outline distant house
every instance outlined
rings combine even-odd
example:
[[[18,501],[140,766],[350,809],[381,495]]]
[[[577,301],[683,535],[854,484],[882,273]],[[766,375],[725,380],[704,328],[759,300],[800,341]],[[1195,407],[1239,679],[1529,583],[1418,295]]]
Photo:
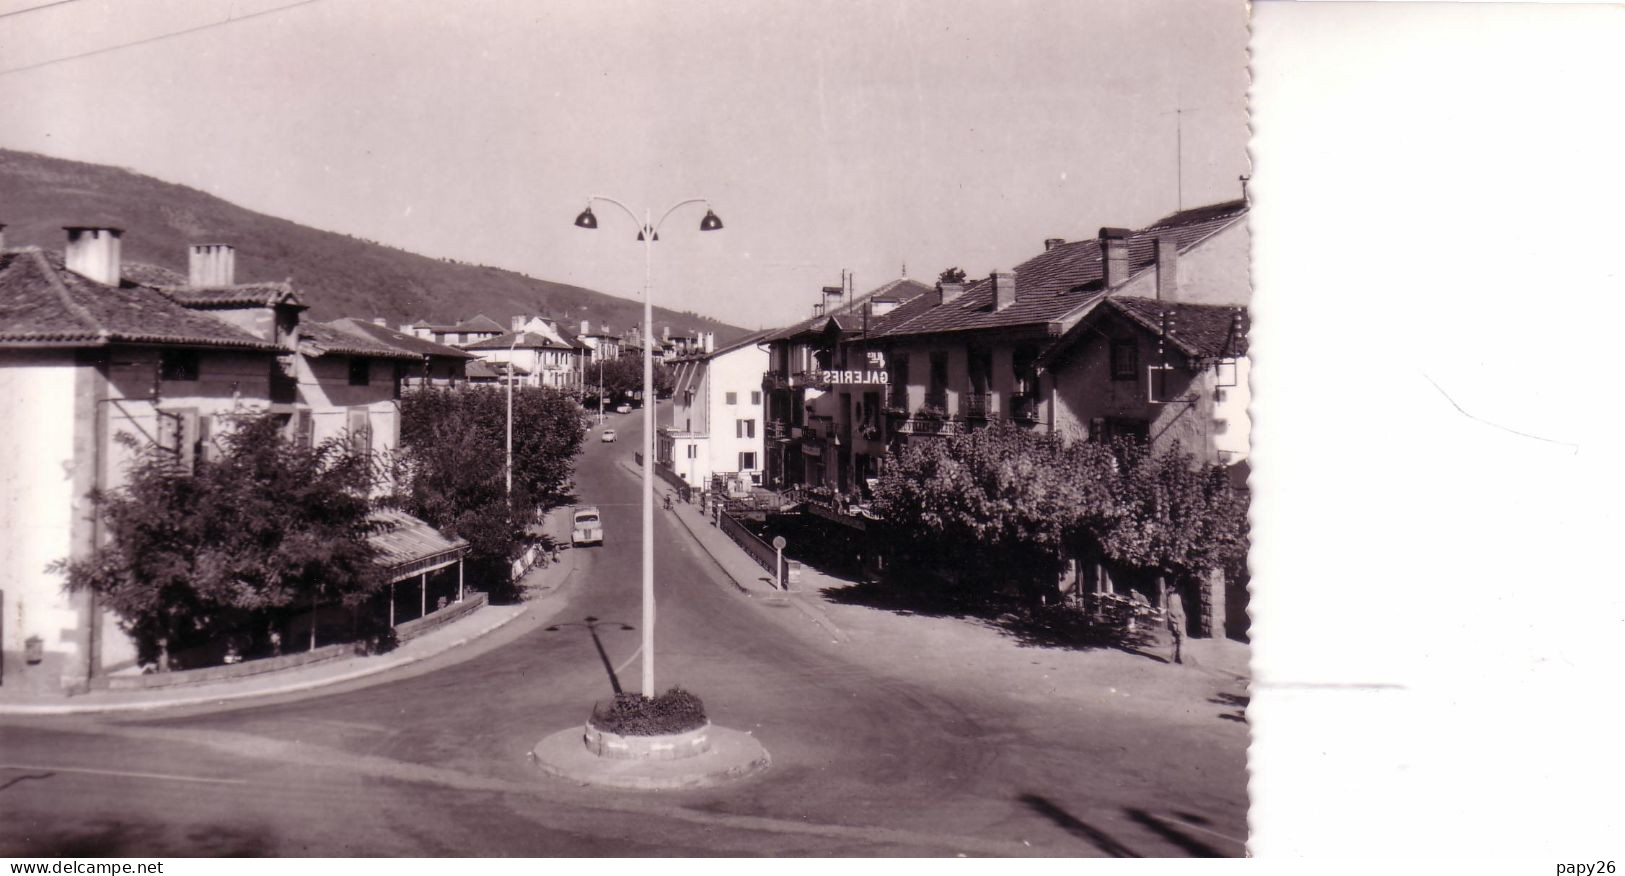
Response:
[[[518,385],[551,387],[558,389],[572,389],[579,385],[580,375],[576,348],[555,335],[526,329],[521,331],[505,333],[484,341],[468,345],[467,351],[478,356],[494,369],[511,368]]]
[[[766,435],[761,377],[768,364],[768,352],[758,345],[762,335],[753,335],[720,349],[707,349],[676,357],[669,364],[675,374],[671,424],[660,427],[656,437],[656,460],[692,486],[710,489],[719,478],[727,489],[738,490],[761,484]]]
[[[622,337],[616,334],[606,325],[600,325],[596,330],[592,329],[588,320],[583,320],[580,324],[580,328],[576,338],[589,349],[590,353],[587,359],[590,364],[602,361],[614,361],[622,355]]]
[[[420,355],[423,361],[416,364],[408,364],[402,376],[403,387],[412,388],[435,387],[450,388],[466,383],[466,367],[477,356],[461,349],[427,340],[416,335],[391,329],[380,320],[366,321],[343,317],[327,324],[339,330],[359,335],[398,349]]]
[[[126,436],[140,448],[157,447],[189,468],[219,452],[218,437],[235,415],[267,411],[281,418],[290,437],[310,442],[338,436],[381,451],[394,448],[398,435],[397,365],[417,365],[424,357],[324,325],[300,322],[306,305],[287,283],[235,283],[233,248],[216,243],[192,246],[189,276],[138,266],[127,277],[121,255],[122,230],[101,226],[68,227],[65,253],[0,247],[0,421],[27,426],[0,430],[0,529],[7,533],[7,548],[0,552],[0,683],[42,691],[81,690],[105,674],[133,664],[136,649],[90,594],[66,594],[61,576],[44,571],[54,559],[91,559],[101,546],[100,515],[90,496],[119,486],[136,450],[125,445]],[[388,572],[402,579],[423,573],[410,560]]]
[[[500,323],[482,314],[479,314],[466,320],[449,324],[436,324],[425,321],[408,324],[401,327],[402,332],[442,344],[456,346],[464,346],[492,338],[504,333],[505,329]]]

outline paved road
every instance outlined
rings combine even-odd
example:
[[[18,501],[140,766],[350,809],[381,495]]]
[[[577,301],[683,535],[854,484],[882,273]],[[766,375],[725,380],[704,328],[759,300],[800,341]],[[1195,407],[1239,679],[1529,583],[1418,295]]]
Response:
[[[525,754],[541,737],[582,721],[593,702],[610,696],[612,680],[586,628],[545,629],[546,620],[527,616],[475,645],[385,676],[308,696],[262,701],[225,711],[177,711],[158,716],[11,721],[0,729],[0,853],[4,855],[816,855],[1239,855],[1245,831],[1245,729],[1222,721],[1161,721],[1142,715],[1037,702],[939,678],[905,678],[830,640],[790,609],[746,598],[724,580],[675,523],[657,510],[657,682],[699,692],[715,723],[755,733],[774,757],[769,771],[726,788],[678,792],[624,792],[579,787],[535,772]],[[618,463],[638,444],[641,416],[613,417],[620,444],[589,443],[578,464],[578,492],[604,509],[607,545],[572,551],[571,598],[557,621],[597,618],[604,654],[630,690],[638,685],[638,633],[618,626],[639,624],[638,484]]]

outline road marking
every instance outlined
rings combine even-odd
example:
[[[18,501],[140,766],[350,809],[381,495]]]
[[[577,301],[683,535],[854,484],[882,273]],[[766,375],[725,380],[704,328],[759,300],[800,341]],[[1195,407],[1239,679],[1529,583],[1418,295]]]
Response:
[[[0,764],[0,770],[35,771],[44,771],[165,780],[199,783],[218,784],[248,784],[246,779],[232,779],[139,772],[41,765]]]
[[[641,653],[641,643],[628,658],[619,665],[614,668],[615,675],[617,676],[636,659]]]

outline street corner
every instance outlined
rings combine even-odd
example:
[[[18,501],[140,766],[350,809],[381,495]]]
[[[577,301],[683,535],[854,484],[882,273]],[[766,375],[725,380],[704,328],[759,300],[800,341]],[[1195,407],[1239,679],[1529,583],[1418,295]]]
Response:
[[[594,754],[587,746],[585,728],[578,725],[551,734],[539,741],[529,754],[530,761],[543,774],[582,785],[634,790],[674,790],[718,787],[757,775],[771,766],[771,758],[767,750],[751,733],[713,725],[709,727],[709,748],[702,753],[679,759],[622,759]]]

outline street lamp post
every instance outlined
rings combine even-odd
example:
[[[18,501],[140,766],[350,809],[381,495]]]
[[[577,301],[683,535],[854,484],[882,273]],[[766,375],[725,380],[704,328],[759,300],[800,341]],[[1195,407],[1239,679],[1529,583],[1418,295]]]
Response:
[[[507,401],[506,449],[505,470],[505,483],[506,495],[511,504],[512,484],[513,436],[513,393],[516,347],[522,334],[516,332],[514,340],[510,346],[510,356],[506,367]]]
[[[652,344],[644,342],[643,349],[644,420],[642,481],[643,495],[642,522],[642,666],[641,689],[644,696],[655,697],[653,635],[655,618],[653,554],[653,495],[654,435],[655,427]],[[645,332],[652,324],[651,278],[652,274],[652,243],[658,240],[658,229],[675,210],[688,204],[708,203],[704,198],[685,199],[668,208],[658,222],[651,221],[652,213],[647,207],[641,222],[633,210],[618,200],[601,196],[591,196],[587,206],[577,217],[574,224],[582,229],[595,230],[598,222],[592,211],[592,203],[600,201],[613,204],[623,210],[640,229],[637,239],[645,244],[645,278],[643,294]],[[722,222],[708,206],[699,226],[701,231],[721,230]]]

